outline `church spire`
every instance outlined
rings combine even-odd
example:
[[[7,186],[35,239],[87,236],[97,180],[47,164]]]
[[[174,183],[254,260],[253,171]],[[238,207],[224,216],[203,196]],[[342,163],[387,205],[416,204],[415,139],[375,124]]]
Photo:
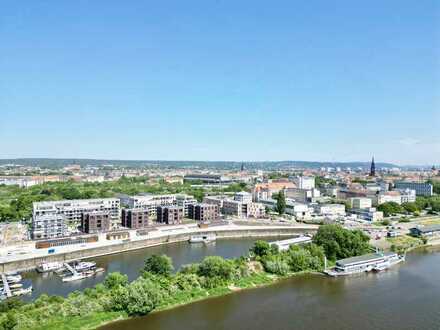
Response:
[[[370,169],[370,176],[374,177],[376,175],[376,171],[374,157],[373,155]]]

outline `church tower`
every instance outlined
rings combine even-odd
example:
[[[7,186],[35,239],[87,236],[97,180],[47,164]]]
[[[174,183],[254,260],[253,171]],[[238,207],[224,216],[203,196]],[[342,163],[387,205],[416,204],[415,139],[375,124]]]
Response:
[[[374,156],[373,156],[370,169],[370,176],[372,177],[376,176],[376,170],[375,165]]]

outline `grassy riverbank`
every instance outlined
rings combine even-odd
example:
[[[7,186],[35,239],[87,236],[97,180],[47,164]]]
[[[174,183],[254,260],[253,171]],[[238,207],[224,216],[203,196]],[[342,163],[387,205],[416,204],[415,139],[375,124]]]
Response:
[[[56,330],[92,329],[112,321],[124,319],[135,316],[140,316],[209,298],[224,295],[243,289],[253,288],[273,283],[280,279],[302,273],[323,271],[325,255],[331,260],[362,254],[368,251],[368,237],[360,232],[346,230],[338,226],[326,225],[321,227],[314,239],[315,244],[308,244],[302,247],[292,246],[288,251],[280,251],[263,241],[256,241],[248,256],[230,260],[215,256],[206,257],[200,263],[187,265],[174,274],[171,258],[164,256],[153,255],[147,259],[138,279],[129,283],[126,274],[112,273],[107,276],[104,282],[81,292],[72,292],[67,298],[43,295],[31,303],[26,303],[12,299],[0,304],[0,329],[13,329],[20,330],[27,329]]]

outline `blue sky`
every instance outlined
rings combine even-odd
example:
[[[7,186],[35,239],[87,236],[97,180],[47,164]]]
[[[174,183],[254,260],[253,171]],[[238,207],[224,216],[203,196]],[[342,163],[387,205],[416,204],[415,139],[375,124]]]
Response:
[[[58,157],[124,159],[203,160],[299,160],[334,161],[369,160],[374,153],[377,160],[405,164],[423,164],[440,163],[440,1],[206,1],[16,1],[2,0],[0,14],[0,157]]]

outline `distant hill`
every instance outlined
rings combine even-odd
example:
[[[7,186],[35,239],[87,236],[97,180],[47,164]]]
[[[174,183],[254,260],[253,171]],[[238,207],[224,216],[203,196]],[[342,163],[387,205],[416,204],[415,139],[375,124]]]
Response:
[[[110,160],[88,159],[63,159],[41,158],[19,158],[15,159],[0,159],[0,165],[10,164],[55,169],[74,164],[85,166],[97,166],[112,165],[118,167],[133,167],[131,168],[148,167],[181,168],[200,168],[223,169],[237,169],[241,167],[242,162],[218,161],[172,161],[150,160]],[[246,169],[280,170],[294,167],[299,168],[309,168],[314,169],[324,167],[339,167],[344,168],[349,167],[354,168],[361,167],[367,169],[370,167],[370,162],[323,162],[301,161],[262,161],[260,162],[243,162]],[[390,168],[399,166],[388,163],[376,163],[376,168]]]

